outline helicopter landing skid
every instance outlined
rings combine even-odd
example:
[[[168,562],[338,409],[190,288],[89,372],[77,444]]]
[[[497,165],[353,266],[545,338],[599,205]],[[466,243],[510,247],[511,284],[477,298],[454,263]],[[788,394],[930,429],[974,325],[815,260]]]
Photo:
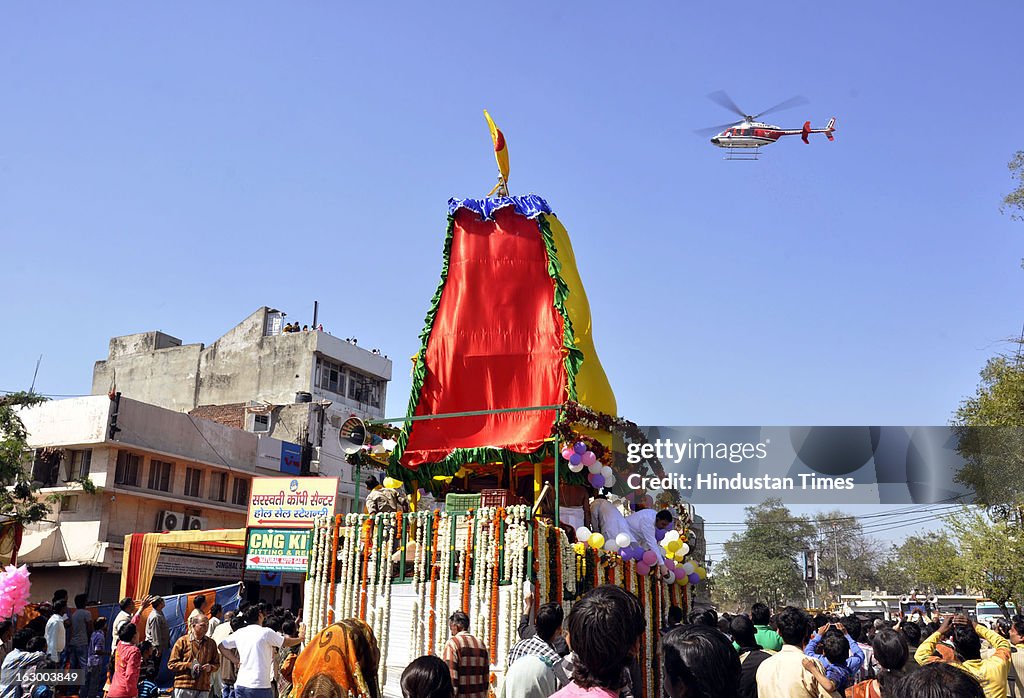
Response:
[[[755,161],[759,160],[760,150],[760,146],[752,148],[729,148],[728,155],[723,158],[725,160],[750,161]]]

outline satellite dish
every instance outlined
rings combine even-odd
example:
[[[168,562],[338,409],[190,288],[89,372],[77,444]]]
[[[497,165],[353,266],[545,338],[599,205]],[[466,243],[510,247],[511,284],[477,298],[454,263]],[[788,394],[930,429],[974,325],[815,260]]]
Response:
[[[351,455],[361,450],[363,446],[369,443],[369,437],[365,425],[362,420],[356,417],[349,417],[342,425],[339,431],[339,443],[342,450],[346,455]]]

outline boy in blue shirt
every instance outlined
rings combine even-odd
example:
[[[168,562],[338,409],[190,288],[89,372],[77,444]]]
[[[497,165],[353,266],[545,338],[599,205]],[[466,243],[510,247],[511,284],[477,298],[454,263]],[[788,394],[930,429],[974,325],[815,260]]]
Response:
[[[864,664],[864,653],[856,642],[845,630],[842,624],[828,624],[810,640],[804,651],[810,657],[816,657],[825,667],[824,675],[811,659],[805,659],[803,663],[805,669],[814,675],[818,684],[826,691],[843,693],[853,677]],[[819,657],[819,650],[824,655]]]

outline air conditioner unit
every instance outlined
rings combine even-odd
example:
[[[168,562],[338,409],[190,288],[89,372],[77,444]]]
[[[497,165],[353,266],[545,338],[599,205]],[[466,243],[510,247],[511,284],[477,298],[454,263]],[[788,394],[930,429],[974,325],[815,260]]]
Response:
[[[204,517],[192,516],[186,516],[184,523],[184,530],[204,530],[207,526],[207,522]]]
[[[177,512],[164,510],[160,512],[156,529],[159,532],[164,531],[184,530],[185,517],[184,514]]]

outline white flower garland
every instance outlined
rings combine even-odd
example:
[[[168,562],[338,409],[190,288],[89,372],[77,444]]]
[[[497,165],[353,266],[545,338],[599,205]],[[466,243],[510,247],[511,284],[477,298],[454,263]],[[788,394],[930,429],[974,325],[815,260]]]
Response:
[[[380,658],[379,665],[379,683],[382,687],[387,681],[387,667],[388,641],[390,626],[390,612],[392,593],[392,565],[390,552],[394,546],[396,531],[396,520],[395,515],[389,513],[384,516],[385,525],[382,543],[383,554],[380,558],[382,569],[378,579],[378,593],[381,597],[381,607],[375,636],[379,639]]]
[[[452,540],[453,527],[457,522],[457,517],[444,512],[440,517],[438,541],[439,551],[437,600],[434,606],[435,614],[435,635],[434,639],[435,653],[439,653],[447,639],[448,626],[447,621],[450,614],[450,598],[451,586],[450,569],[454,544]]]
[[[519,616],[522,612],[524,596],[524,586],[530,574],[526,568],[526,554],[530,541],[530,529],[528,525],[528,506],[516,505],[507,510],[505,537],[505,562],[509,584],[506,594],[506,615],[508,619],[504,629],[504,650],[501,654],[501,665],[504,671],[508,666],[508,651],[516,642],[518,638],[517,629]]]
[[[570,542],[565,532],[559,529],[559,542],[561,550],[563,587],[565,591],[574,595],[577,589],[576,572],[576,557],[575,550]]]

